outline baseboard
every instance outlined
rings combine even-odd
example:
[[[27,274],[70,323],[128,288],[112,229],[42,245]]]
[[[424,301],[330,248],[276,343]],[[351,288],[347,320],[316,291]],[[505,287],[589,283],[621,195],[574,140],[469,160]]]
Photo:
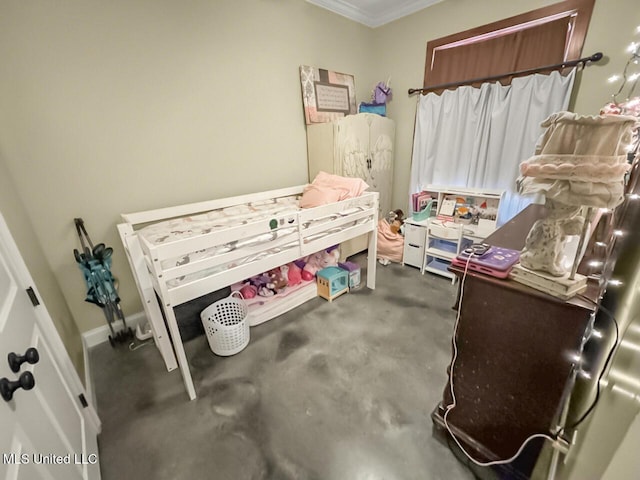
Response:
[[[83,333],[82,334],[83,344],[89,349],[95,346],[108,341],[110,333],[109,325],[104,325]],[[126,317],[127,326],[135,331],[137,325],[142,325],[147,321],[144,312],[139,312]],[[113,327],[116,332],[123,328],[123,321],[115,321]]]

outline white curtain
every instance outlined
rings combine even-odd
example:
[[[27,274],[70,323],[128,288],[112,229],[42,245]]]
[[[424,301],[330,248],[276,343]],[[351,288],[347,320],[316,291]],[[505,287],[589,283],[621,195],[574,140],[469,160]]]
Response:
[[[533,155],[537,141],[542,133],[541,122],[553,113],[567,109],[575,76],[575,68],[565,77],[554,71],[549,75],[536,74],[525,77],[515,78],[509,86],[503,86],[498,83],[485,83],[479,88],[464,86],[440,94],[430,93],[421,97],[417,109],[411,172],[410,193],[419,192],[429,184],[475,188],[500,189],[506,191],[498,217],[499,226],[532,202],[532,198],[523,198],[515,193],[515,181],[519,173],[519,163]]]

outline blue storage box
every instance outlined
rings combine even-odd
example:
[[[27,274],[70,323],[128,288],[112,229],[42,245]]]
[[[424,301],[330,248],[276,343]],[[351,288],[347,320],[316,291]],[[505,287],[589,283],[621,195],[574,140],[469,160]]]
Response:
[[[386,104],[360,103],[359,108],[359,113],[370,113],[377,114],[382,116],[386,116]]]

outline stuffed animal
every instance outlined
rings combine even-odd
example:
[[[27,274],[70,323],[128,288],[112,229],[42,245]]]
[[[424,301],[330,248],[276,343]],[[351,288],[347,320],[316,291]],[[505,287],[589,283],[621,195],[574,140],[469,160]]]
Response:
[[[372,94],[372,100],[374,104],[386,104],[389,99],[390,101],[392,94],[392,90],[390,86],[390,78],[385,82],[379,82],[374,88]]]
[[[244,299],[250,299],[254,298],[257,294],[257,288],[253,285],[249,283],[245,283],[240,290],[239,290],[242,295]]]
[[[288,264],[281,267],[282,271],[286,275],[288,284],[290,286],[294,286],[300,284],[302,280],[302,268],[298,266],[294,261]]]
[[[275,295],[275,293],[268,285],[270,281],[270,277],[265,274],[263,274],[249,278],[249,282],[254,286],[258,295],[262,296],[267,297]]]
[[[337,266],[339,255],[339,251],[337,248],[333,248],[328,251],[324,250],[313,254],[308,257],[305,265],[302,271],[302,279],[306,281],[312,280],[318,271],[329,266]]]
[[[275,294],[279,293],[286,287],[288,283],[286,274],[282,270],[280,266],[267,272],[267,276],[270,278],[267,284],[267,288],[271,289]]]
[[[394,217],[392,221],[390,223],[390,228],[392,232],[398,234],[404,222],[404,214],[402,210],[400,209],[396,209],[398,210],[393,211]]]

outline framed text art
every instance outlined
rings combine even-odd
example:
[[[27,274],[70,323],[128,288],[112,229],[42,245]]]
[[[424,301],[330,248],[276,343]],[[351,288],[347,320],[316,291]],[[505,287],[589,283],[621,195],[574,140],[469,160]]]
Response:
[[[353,75],[340,73],[309,66],[300,66],[300,72],[305,118],[306,124],[321,123],[326,123],[349,114],[356,114],[355,84]]]

